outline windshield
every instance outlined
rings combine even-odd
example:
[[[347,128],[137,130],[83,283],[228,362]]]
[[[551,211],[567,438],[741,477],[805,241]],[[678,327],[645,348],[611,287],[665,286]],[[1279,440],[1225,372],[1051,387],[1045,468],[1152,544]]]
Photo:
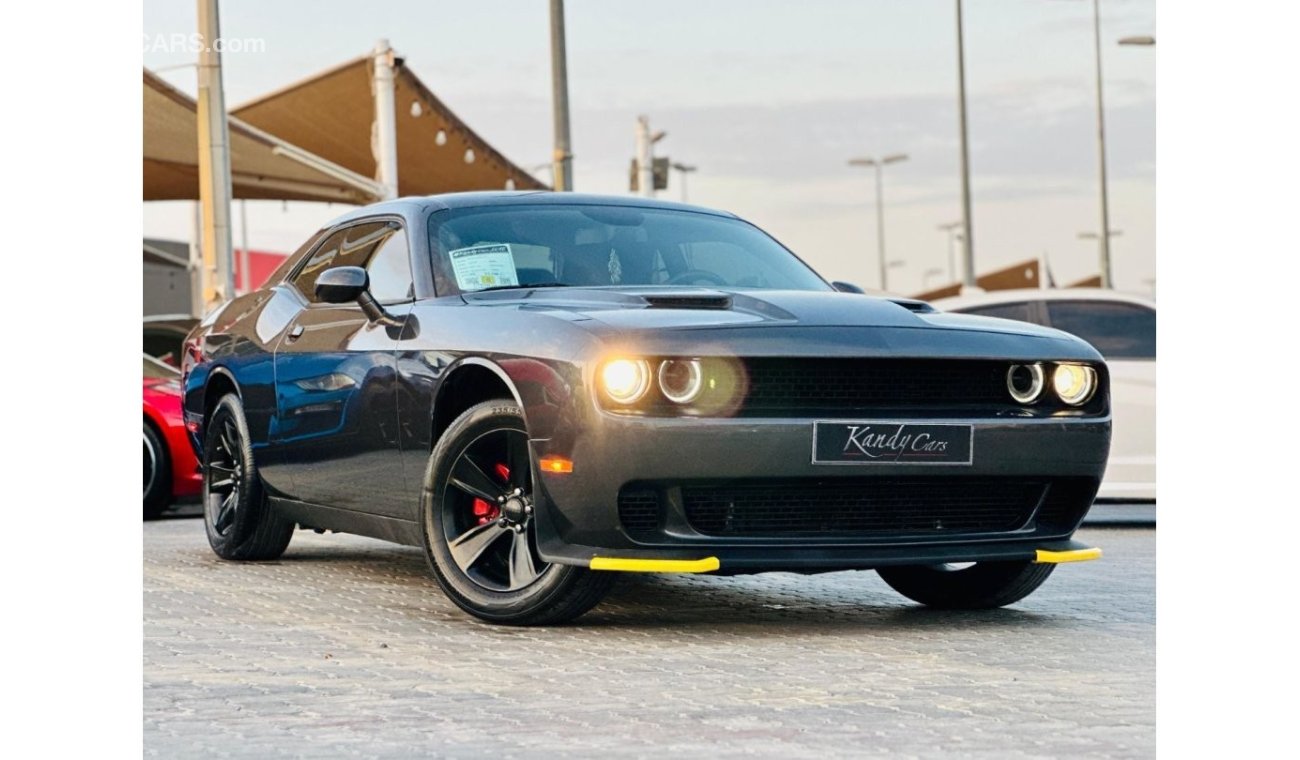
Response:
[[[688,211],[596,205],[524,205],[466,209],[431,216],[430,237],[439,294],[534,285],[555,286],[636,286],[657,285],[830,291],[830,287],[804,263],[761,230],[741,220]]]

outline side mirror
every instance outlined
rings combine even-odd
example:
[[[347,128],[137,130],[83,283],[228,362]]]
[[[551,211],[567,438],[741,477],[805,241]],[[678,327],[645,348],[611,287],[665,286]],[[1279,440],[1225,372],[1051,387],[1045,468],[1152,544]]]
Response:
[[[369,281],[368,273],[364,268],[353,266],[347,266],[328,269],[319,275],[315,285],[316,298],[326,303],[337,304],[354,302],[367,292]]]
[[[858,294],[864,294],[865,292],[862,288],[849,282],[839,281],[835,281],[831,283],[835,290],[840,292]]]

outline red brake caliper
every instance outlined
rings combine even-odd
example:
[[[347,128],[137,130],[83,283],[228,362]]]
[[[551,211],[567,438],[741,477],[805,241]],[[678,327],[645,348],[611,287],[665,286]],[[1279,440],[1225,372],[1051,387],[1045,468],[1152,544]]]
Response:
[[[499,506],[480,498],[475,498],[472,505],[473,515],[475,516],[477,525],[484,525],[497,520],[500,516]],[[510,470],[505,464],[497,464],[494,468],[496,474],[505,482],[509,483]]]

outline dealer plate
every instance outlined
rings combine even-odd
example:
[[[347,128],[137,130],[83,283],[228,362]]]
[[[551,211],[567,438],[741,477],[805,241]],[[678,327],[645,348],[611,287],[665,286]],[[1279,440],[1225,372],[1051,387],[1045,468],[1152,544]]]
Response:
[[[973,426],[969,424],[940,424],[882,421],[814,421],[813,427],[812,463],[830,465],[884,464],[901,465],[969,465],[973,462]]]

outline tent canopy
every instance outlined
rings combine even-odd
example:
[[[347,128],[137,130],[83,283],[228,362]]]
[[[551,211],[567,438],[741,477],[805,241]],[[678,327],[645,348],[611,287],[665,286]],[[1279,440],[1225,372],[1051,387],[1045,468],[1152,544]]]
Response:
[[[395,68],[395,89],[399,195],[422,195],[458,191],[514,189],[520,190],[543,189],[547,187],[501,154],[465,124],[417,78],[399,59]],[[363,56],[232,110],[233,117],[278,136],[355,173],[370,177],[377,176],[372,141],[374,102],[372,91],[373,59]]]
[[[378,184],[364,176],[347,170],[231,117],[229,121],[230,153],[233,198],[240,199],[305,200],[362,204],[379,200],[381,190]],[[198,174],[197,109],[195,101],[147,70],[143,72],[143,200],[194,200],[199,198]]]

